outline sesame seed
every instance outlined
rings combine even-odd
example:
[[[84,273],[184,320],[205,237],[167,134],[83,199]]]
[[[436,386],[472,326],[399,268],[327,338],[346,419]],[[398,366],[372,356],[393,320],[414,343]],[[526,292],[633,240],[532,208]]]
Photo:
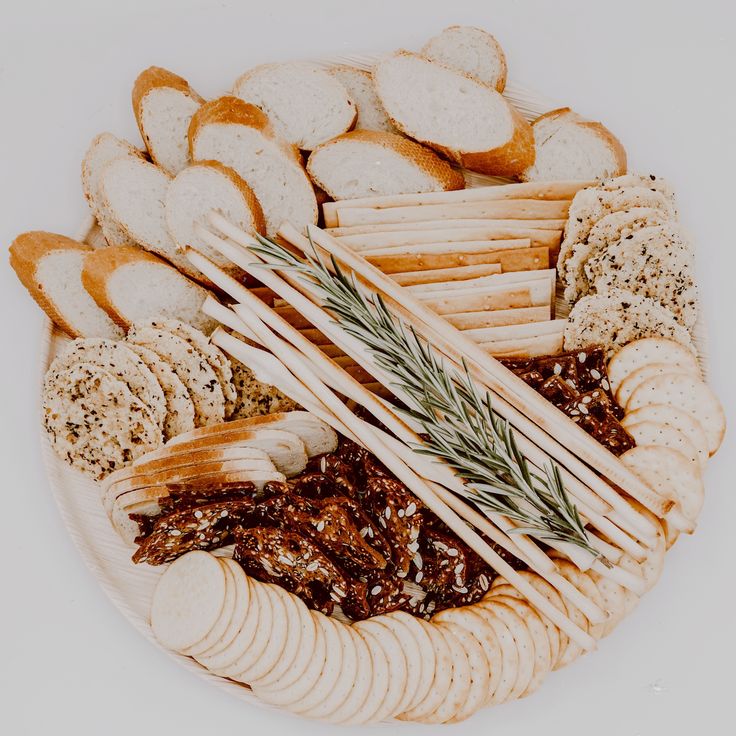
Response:
[[[414,514],[416,512],[417,508],[416,503],[412,502],[407,506],[406,511],[406,516],[410,516]]]
[[[415,577],[415,581],[416,583],[420,583],[423,578],[423,572],[420,570],[416,573]]]
[[[196,510],[194,513],[195,518],[199,519],[202,518],[203,514],[201,510]]]
[[[325,521],[321,520],[317,523],[316,528],[318,532],[322,532],[324,530],[325,526]]]
[[[457,549],[451,548],[452,549],[448,549],[447,552],[448,556],[453,557],[459,556],[458,555],[458,551]]]
[[[390,519],[391,515],[391,509],[390,507],[386,507],[384,513],[384,515],[387,520]]]
[[[458,563],[455,567],[454,572],[458,575],[462,572],[465,566],[464,563]]]
[[[173,529],[169,532],[171,536],[179,536],[181,535],[181,531],[177,529]]]
[[[380,585],[375,585],[371,590],[371,595],[376,595],[381,592],[382,588]]]

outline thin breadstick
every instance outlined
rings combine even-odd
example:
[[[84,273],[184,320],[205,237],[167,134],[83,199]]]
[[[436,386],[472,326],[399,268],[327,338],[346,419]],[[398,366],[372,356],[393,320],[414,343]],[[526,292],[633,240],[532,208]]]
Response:
[[[532,292],[532,285],[520,285],[488,289],[486,293],[475,295],[463,295],[439,298],[423,295],[418,295],[417,300],[439,315],[488,311],[498,309],[507,309],[538,306],[548,306],[551,316],[551,303],[549,298],[548,289],[540,289],[537,284]]]
[[[532,246],[546,245],[552,247],[558,247],[561,241],[561,230],[546,228],[500,228],[496,227],[470,228],[452,227],[452,220],[447,220],[442,229],[431,229],[411,231],[385,232],[339,236],[338,240],[357,252],[390,251],[423,245],[426,248],[442,244],[446,247],[456,247],[485,244],[488,249],[498,250],[515,247],[514,243],[519,240],[529,240]]]
[[[471,266],[439,269],[392,274],[391,278],[402,286],[407,286],[451,281],[455,283],[460,283],[464,281],[489,275],[502,273],[501,264],[495,263],[493,264],[482,264]]]
[[[518,339],[501,340],[479,343],[479,347],[488,354],[497,358],[512,359],[532,358],[548,355],[556,355],[563,352],[563,332],[555,334],[543,335]]]
[[[339,239],[360,235],[397,235],[404,233],[404,237],[412,237],[416,235],[427,236],[429,229],[439,234],[438,240],[453,236],[458,228],[474,227],[488,234],[477,236],[493,240],[499,237],[496,231],[536,229],[563,231],[567,220],[561,219],[483,219],[479,220],[458,218],[437,223],[430,228],[426,227],[426,221],[415,223],[372,224],[330,228],[324,229],[331,235]],[[470,225],[466,223],[481,223],[474,225]]]
[[[344,208],[357,208],[361,207],[380,208],[434,204],[444,204],[514,199],[535,199],[570,200],[580,189],[595,185],[594,181],[558,181],[554,182],[534,182],[483,187],[476,187],[448,192],[390,195],[360,198],[326,203],[322,206],[326,225],[331,228],[339,219],[339,211]]]
[[[538,270],[528,273],[505,273],[491,274],[461,281],[448,280],[425,284],[404,286],[409,292],[416,295],[443,292],[461,291],[465,293],[472,289],[482,288],[486,286],[505,285],[534,281],[547,281],[550,287],[550,294],[556,278],[556,269],[546,269]]]
[[[491,329],[499,327],[533,323],[546,322],[550,320],[550,309],[546,306],[479,312],[468,312],[451,315],[446,315],[446,319],[458,329],[465,331]]]
[[[557,335],[563,333],[567,320],[558,319],[511,325],[481,328],[465,330],[465,334],[476,342],[481,343],[492,342],[500,340],[519,339],[549,335]]]

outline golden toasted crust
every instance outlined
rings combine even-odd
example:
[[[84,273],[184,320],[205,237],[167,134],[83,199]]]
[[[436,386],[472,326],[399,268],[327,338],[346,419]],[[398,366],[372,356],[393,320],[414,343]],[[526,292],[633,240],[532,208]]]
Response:
[[[107,288],[110,276],[122,266],[131,263],[148,261],[153,264],[166,266],[175,270],[169,263],[147,251],[135,246],[120,246],[92,250],[85,258],[81,277],[83,286],[101,309],[105,311],[113,321],[126,331],[130,325],[123,315],[119,313],[115,305],[108,296]],[[182,273],[183,278],[187,277]]]
[[[287,143],[276,136],[266,114],[258,107],[233,96],[223,96],[203,104],[192,118],[188,132],[190,156],[194,161],[194,144],[198,132],[205,126],[211,124],[229,124],[242,125],[253,128],[259,131],[266,137],[279,144],[286,154],[296,161],[301,167],[302,161],[298,148]]]
[[[152,66],[145,70],[136,78],[132,91],[132,105],[141,135],[145,138],[142,127],[142,111],[141,104],[144,98],[152,89],[164,87],[175,89],[189,96],[195,101],[202,105],[205,101],[189,84],[186,80],[170,71],[160,67]]]
[[[317,147],[312,153],[307,163],[307,168],[311,177],[313,173],[310,166],[311,157],[323,149],[345,140],[360,141],[374,144],[392,150],[411,161],[440,183],[442,189],[446,191],[464,188],[465,182],[462,174],[428,148],[416,142],[397,134],[382,131],[362,130],[355,130],[341,135]],[[335,195],[328,191],[331,197]]]
[[[511,104],[504,100],[511,114],[514,127],[513,135],[505,144],[489,151],[468,153],[446,147],[429,140],[423,140],[418,138],[387,113],[393,125],[403,133],[431,147],[449,159],[470,170],[489,175],[511,177],[517,176],[534,163],[535,155],[534,138],[531,126]],[[426,62],[442,67],[486,89],[496,91],[493,87],[485,84],[469,74],[409,51],[399,50],[394,55],[420,58]]]
[[[245,181],[231,168],[218,161],[212,160],[202,160],[193,162],[193,165],[209,167],[224,175],[238,188],[246,202],[253,217],[254,230],[264,236],[266,232],[265,222],[261,206],[255,194]]]
[[[43,231],[30,231],[20,235],[14,240],[9,249],[10,257],[10,264],[21,282],[29,292],[32,297],[54,323],[73,338],[83,336],[74,329],[57,309],[53,302],[46,296],[43,285],[39,283],[35,277],[36,266],[43,257],[54,251],[65,250],[93,251],[91,247],[62,235]]]

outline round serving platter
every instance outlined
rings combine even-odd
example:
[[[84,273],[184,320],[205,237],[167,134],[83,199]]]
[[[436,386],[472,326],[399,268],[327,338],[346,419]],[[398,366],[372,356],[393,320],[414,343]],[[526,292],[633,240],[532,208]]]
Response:
[[[98,484],[72,469],[55,454],[39,421],[43,461],[51,489],[68,532],[86,564],[110,599],[130,623],[148,640],[188,670],[234,696],[271,710],[278,709],[257,699],[248,687],[211,673],[191,658],[177,654],[161,646],[154,637],[149,622],[150,603],[156,582],[165,568],[133,564],[131,558],[132,550],[120,538],[113,528],[102,506]],[[529,120],[561,105],[555,101],[508,81],[503,95]],[[49,365],[69,339],[47,318],[42,335],[39,366],[39,393]],[[378,56],[366,54],[351,54],[322,57],[311,61],[322,66],[348,65],[370,70]],[[704,377],[708,376],[707,335],[701,314],[692,333]],[[80,227],[76,236],[78,240],[94,245],[99,233],[93,218],[89,217]],[[463,170],[468,188],[509,182]],[[557,317],[566,316],[568,309],[558,292]]]

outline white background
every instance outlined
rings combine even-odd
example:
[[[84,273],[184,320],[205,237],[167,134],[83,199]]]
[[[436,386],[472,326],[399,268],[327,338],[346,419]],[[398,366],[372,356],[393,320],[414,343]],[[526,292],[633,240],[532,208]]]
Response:
[[[731,2],[513,2],[299,1],[147,0],[39,2],[0,0],[0,241],[7,245],[21,230],[44,229],[74,235],[85,212],[79,181],[79,162],[91,137],[104,129],[139,141],[130,109],[130,89],[137,72],[154,63],[183,74],[205,97],[224,92],[238,74],[255,63],[341,52],[418,48],[426,38],[450,23],[474,23],[493,31],[506,50],[512,78],[605,123],[624,141],[633,167],[669,177],[678,194],[682,218],[697,238],[704,308],[711,335],[712,381],[732,417],[734,405],[734,231],[735,199],[734,14]],[[40,459],[35,411],[41,314],[17,283],[3,257],[0,291],[2,327],[0,540],[0,730],[5,734],[116,734],[333,733],[335,729],[241,703],[187,673],[141,638],[107,600],[68,539],[51,497]],[[736,522],[732,436],[707,471],[707,501],[697,533],[675,546],[659,585],[593,656],[549,677],[543,689],[527,700],[485,712],[449,732],[634,736],[733,732],[736,579],[733,550]]]

